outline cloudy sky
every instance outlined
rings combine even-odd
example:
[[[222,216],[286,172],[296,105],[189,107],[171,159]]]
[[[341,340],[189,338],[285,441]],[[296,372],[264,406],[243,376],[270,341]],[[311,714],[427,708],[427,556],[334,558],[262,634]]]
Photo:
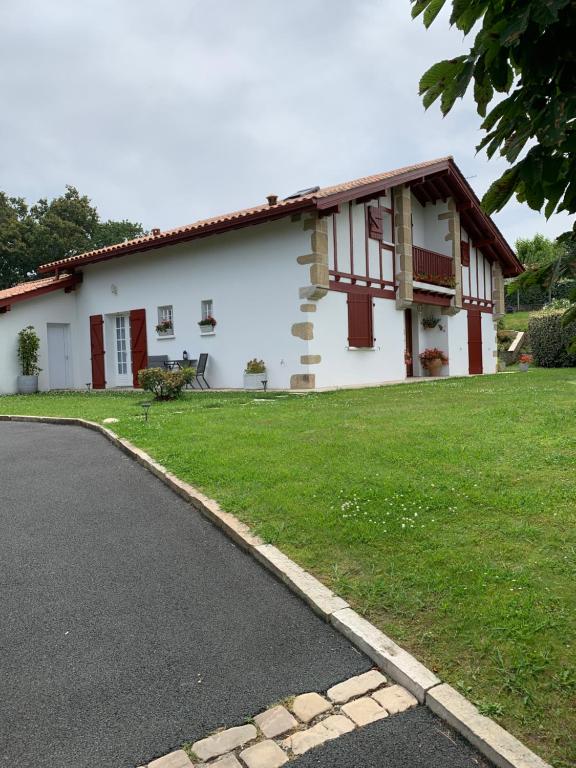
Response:
[[[69,183],[92,198],[104,218],[126,218],[163,229],[261,202],[267,193],[286,195],[306,186],[331,184],[451,153],[479,195],[506,165],[475,154],[480,121],[469,99],[443,120],[436,105],[425,113],[417,93],[419,76],[436,60],[458,54],[466,44],[459,32],[449,29],[445,13],[427,32],[420,21],[411,21],[409,0],[91,0],[2,0],[0,7],[0,190],[32,200],[59,195]],[[495,219],[510,241],[541,231],[552,237],[567,228],[567,217],[555,217],[549,222],[526,206],[511,204]]]

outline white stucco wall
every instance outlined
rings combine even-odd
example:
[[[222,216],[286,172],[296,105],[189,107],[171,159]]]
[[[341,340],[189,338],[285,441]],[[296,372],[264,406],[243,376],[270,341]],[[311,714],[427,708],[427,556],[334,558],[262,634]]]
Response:
[[[16,391],[17,376],[21,373],[17,356],[17,333],[28,325],[33,325],[40,339],[40,354],[39,365],[42,370],[39,376],[39,389],[44,390],[50,389],[47,350],[47,323],[70,324],[72,347],[74,351],[75,313],[75,292],[67,294],[62,290],[40,296],[35,299],[14,304],[9,312],[0,315],[0,394],[12,393]],[[77,365],[73,355],[72,364],[72,375],[77,374]]]
[[[270,387],[288,388],[291,374],[308,371],[300,362],[300,355],[306,352],[302,341],[291,334],[291,325],[306,319],[299,309],[299,288],[306,284],[309,267],[299,265],[295,258],[310,251],[310,232],[303,232],[302,223],[286,219],[176,246],[123,257],[85,267],[83,284],[78,293],[78,383],[82,383],[91,379],[89,324],[89,315],[120,313],[142,308],[146,310],[148,355],[168,355],[170,359],[181,359],[184,348],[193,359],[205,352],[210,355],[206,378],[212,387],[242,387],[245,362],[254,357],[265,360]],[[156,333],[157,308],[164,305],[173,305],[175,339],[159,338]],[[201,336],[198,322],[201,318],[201,301],[213,300],[213,312],[217,324],[214,336]]]
[[[322,358],[321,363],[310,367],[310,371],[316,374],[316,388],[351,385],[370,384],[388,381],[397,381],[405,378],[404,350],[404,313],[395,309],[395,301],[379,298],[373,298],[373,329],[375,340],[374,350],[362,349],[352,350],[348,348],[348,315],[346,293],[329,290],[327,295],[318,302],[318,310],[314,316],[314,339],[309,342],[309,353],[320,354]]]

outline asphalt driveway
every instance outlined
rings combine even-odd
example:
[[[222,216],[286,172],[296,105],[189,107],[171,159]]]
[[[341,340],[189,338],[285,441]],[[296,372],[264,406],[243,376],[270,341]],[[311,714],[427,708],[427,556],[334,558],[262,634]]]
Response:
[[[73,427],[0,422],[0,659],[0,766],[8,768],[124,768],[139,765],[223,726],[235,725],[285,696],[325,688],[372,667],[370,662],[263,569],[159,481],[96,433]],[[441,761],[438,765],[475,766],[467,749],[454,742],[454,764]],[[431,741],[427,766],[436,764]],[[301,765],[335,764],[312,762],[310,758]]]

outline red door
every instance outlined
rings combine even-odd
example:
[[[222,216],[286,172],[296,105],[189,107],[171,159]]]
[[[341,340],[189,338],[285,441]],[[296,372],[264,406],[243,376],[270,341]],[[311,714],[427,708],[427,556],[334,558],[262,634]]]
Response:
[[[130,310],[130,328],[131,350],[131,356],[133,379],[133,386],[136,388],[140,386],[138,379],[138,371],[147,368],[148,363],[147,348],[146,321],[146,314],[145,309]]]
[[[413,377],[413,346],[412,323],[412,309],[406,309],[404,314],[405,326],[405,355],[406,377]]]
[[[104,389],[106,385],[105,376],[104,354],[105,356],[103,330],[103,319],[102,315],[90,316],[90,333],[91,355],[92,379],[92,389]]]
[[[479,374],[483,373],[482,352],[481,314],[479,310],[468,310],[468,340],[469,362],[469,374]]]

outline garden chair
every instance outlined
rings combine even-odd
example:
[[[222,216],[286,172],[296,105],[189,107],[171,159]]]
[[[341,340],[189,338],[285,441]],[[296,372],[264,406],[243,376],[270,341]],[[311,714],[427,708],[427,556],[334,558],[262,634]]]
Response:
[[[210,387],[205,378],[205,372],[207,364],[208,358],[208,353],[202,353],[199,357],[197,366],[195,376],[192,382],[192,387],[196,381],[201,389],[203,389],[203,382],[208,390]]]
[[[166,367],[166,364],[169,360],[168,355],[164,355],[160,356],[148,356],[148,368],[162,368]]]

